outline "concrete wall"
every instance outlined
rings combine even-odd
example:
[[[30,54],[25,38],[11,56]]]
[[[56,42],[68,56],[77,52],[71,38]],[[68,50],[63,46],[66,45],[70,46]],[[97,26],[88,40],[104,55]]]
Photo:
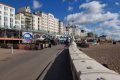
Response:
[[[91,58],[84,53],[80,51],[77,47],[75,42],[74,42],[70,45],[69,50],[69,51],[71,62],[71,68],[74,80],[120,80],[120,75],[114,71],[107,68],[102,65],[95,60]]]

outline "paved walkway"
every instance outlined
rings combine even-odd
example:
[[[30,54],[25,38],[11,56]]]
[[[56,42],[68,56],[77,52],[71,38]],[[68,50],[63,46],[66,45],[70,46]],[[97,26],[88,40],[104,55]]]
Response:
[[[4,60],[3,59],[7,58],[20,54],[28,52],[32,52],[28,50],[24,50],[14,49],[13,51],[13,55],[12,53],[12,49],[8,49],[0,48],[0,60]]]
[[[56,46],[51,47],[53,48],[47,48],[42,50],[32,51],[25,51],[25,52],[20,50],[20,52],[22,52],[22,54],[20,53],[21,54],[17,54],[18,50],[17,49],[15,54],[12,55],[14,56],[10,56],[4,59],[0,60],[0,80],[36,80],[38,77],[43,71],[48,64],[54,59],[55,59],[59,51],[60,52],[63,48],[64,50],[64,46],[60,45]],[[5,51],[7,52],[3,54],[10,54],[9,51]]]

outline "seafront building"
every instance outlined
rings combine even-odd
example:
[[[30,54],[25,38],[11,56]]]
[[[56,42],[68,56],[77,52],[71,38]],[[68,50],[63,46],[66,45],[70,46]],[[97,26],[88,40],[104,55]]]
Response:
[[[26,6],[27,7],[23,7],[18,10],[16,14],[15,13],[15,8],[5,4],[1,3],[0,4],[0,43],[7,43],[11,42],[10,43],[14,41],[16,43],[21,43],[22,41],[22,32],[28,31],[33,33],[33,36],[36,35],[47,34],[45,33],[52,34],[60,34],[60,35],[64,34],[65,31],[64,30],[63,22],[56,18],[53,14],[49,13],[41,12],[33,12],[35,13],[31,12],[31,11],[30,7]]]
[[[2,3],[0,3],[0,27],[3,28],[9,28],[9,29],[14,27],[15,25],[15,8],[12,7],[4,4]]]
[[[19,9],[17,15],[16,13],[16,18],[17,20],[18,15],[20,17],[19,20],[21,20],[17,22],[25,22],[24,23],[26,24],[24,25],[23,25],[20,23],[20,28],[23,29],[24,29],[25,26],[25,29],[30,30],[39,30],[37,31],[41,30],[47,33],[64,34],[63,33],[63,29],[64,25],[63,27],[63,22],[59,21],[59,19],[55,18],[53,14],[49,13],[39,12],[32,13],[29,7],[24,7]],[[23,20],[21,19],[22,17],[23,15]],[[18,23],[16,23],[16,25],[17,27]],[[18,21],[16,20],[16,22]]]

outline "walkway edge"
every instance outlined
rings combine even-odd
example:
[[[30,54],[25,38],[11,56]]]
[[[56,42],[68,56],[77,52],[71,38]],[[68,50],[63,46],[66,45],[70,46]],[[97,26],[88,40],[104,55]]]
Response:
[[[59,51],[58,51],[55,57],[47,64],[43,70],[36,79],[37,80],[43,80],[44,78],[47,73],[47,72],[50,68],[54,62],[57,56],[62,52],[63,52],[64,49],[63,49]]]

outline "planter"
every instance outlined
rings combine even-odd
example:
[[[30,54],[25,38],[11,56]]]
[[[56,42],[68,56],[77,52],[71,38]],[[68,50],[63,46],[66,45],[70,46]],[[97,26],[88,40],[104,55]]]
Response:
[[[25,45],[23,44],[18,44],[18,48],[21,49],[25,49]]]
[[[7,44],[1,44],[1,48],[8,48]]]

